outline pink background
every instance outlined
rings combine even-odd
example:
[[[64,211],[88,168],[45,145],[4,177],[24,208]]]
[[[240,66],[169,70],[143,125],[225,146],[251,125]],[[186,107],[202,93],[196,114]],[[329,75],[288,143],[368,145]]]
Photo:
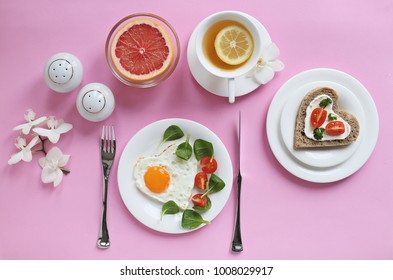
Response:
[[[393,78],[393,2],[389,0],[277,1],[254,0],[242,1],[173,0],[159,1],[85,1],[16,0],[0,2],[0,66],[2,106],[0,113],[1,126],[0,205],[0,259],[393,259],[393,205],[392,170],[393,166],[391,117]],[[239,109],[243,112],[243,144],[242,165],[243,181],[242,204],[242,234],[245,250],[240,254],[233,254],[230,249],[235,211],[235,192],[231,194],[227,205],[211,225],[189,234],[171,235],[156,232],[143,226],[128,212],[121,199],[117,185],[116,173],[121,152],[130,138],[143,127],[157,120],[173,117],[190,119],[205,125],[217,134],[225,144],[236,168],[236,139],[234,135]],[[292,76],[305,70],[322,67],[338,69],[354,76],[369,90],[377,106],[380,120],[380,133],[374,153],[363,167],[351,177],[335,183],[321,184],[307,182],[290,175],[276,160],[269,147],[265,127],[267,111],[276,91]],[[223,98],[210,94],[195,82],[187,66],[186,47],[192,31],[203,18],[221,10],[239,10],[254,16],[265,26],[281,51],[280,59],[287,65],[270,83],[241,98],[231,105]],[[168,20],[178,32],[182,51],[178,67],[170,78],[158,87],[143,90],[130,88],[120,83],[108,69],[104,54],[104,44],[109,30],[122,17],[137,12],[148,12],[157,14]],[[7,164],[10,155],[16,151],[13,145],[16,134],[12,128],[23,121],[23,114],[31,107],[40,115],[54,115],[73,124],[75,128],[60,140],[58,146],[72,157],[68,165],[71,172],[56,189],[40,180],[39,155],[35,155],[32,163]],[[88,122],[79,115],[75,106],[78,89],[68,94],[53,93],[43,81],[43,68],[48,58],[58,52],[71,52],[82,61],[85,71],[82,86],[92,82],[104,83],[114,91],[117,105],[110,119],[100,123]],[[115,124],[117,131],[118,153],[110,182],[108,220],[112,245],[107,251],[96,248],[101,210],[101,169],[97,142],[103,124]]]

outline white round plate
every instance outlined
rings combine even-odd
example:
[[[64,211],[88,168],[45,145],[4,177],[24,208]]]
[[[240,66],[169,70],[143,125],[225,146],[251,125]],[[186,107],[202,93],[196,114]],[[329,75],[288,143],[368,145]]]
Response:
[[[267,137],[273,153],[282,166],[295,176],[308,181],[323,183],[338,181],[351,175],[361,168],[370,156],[377,142],[379,127],[378,113],[374,101],[365,87],[357,80],[348,74],[334,69],[321,68],[309,70],[298,74],[287,81],[276,93],[270,105],[267,117]],[[353,143],[354,147],[331,149],[327,152],[323,150],[314,150],[294,151],[292,147],[293,143],[294,124],[297,110],[286,102],[300,103],[302,98],[299,91],[306,93],[311,87],[326,86],[333,86],[338,90],[341,108],[345,109],[357,116],[360,126],[359,140]],[[288,121],[281,119],[285,109],[289,109]],[[327,160],[327,164],[313,163],[319,161]],[[338,155],[342,150],[345,155]],[[293,116],[293,122],[289,119]]]
[[[195,139],[203,139],[212,143],[214,148],[214,154],[218,164],[218,168],[215,174],[221,178],[225,183],[224,189],[217,193],[211,194],[209,197],[212,203],[212,208],[201,214],[205,220],[212,221],[219,214],[226,204],[232,188],[233,178],[233,173],[231,160],[228,152],[223,143],[211,130],[200,124],[190,120],[173,118],[175,119],[166,119],[155,122],[145,127],[135,134],[129,141],[123,151],[119,162],[118,171],[118,183],[121,196],[126,206],[133,216],[143,224],[150,228],[160,232],[176,234],[190,232],[191,230],[182,229],[181,224],[182,212],[172,215],[165,215],[160,222],[162,204],[139,191],[135,185],[133,178],[133,170],[136,160],[141,156],[150,156],[158,153],[158,147],[162,139],[164,131],[171,125],[177,125],[182,129],[185,135],[190,134],[190,143],[193,143]],[[192,202],[188,207],[191,208]]]
[[[227,79],[221,78],[213,75],[206,70],[199,61],[196,55],[195,46],[196,35],[199,29],[199,24],[192,33],[188,43],[187,54],[188,64],[191,72],[196,81],[205,89],[210,92],[216,95],[224,97],[228,97],[228,83]],[[247,77],[247,74],[242,76],[235,78],[236,89],[235,90],[235,95],[236,97],[245,95],[253,91],[261,85],[255,79]],[[271,39],[269,34],[265,28],[260,22],[250,15],[244,14],[250,19],[255,22],[258,27],[263,44],[271,43]]]
[[[338,104],[340,109],[351,113],[357,118],[360,124],[365,123],[365,114],[362,106],[354,94],[342,85],[333,82],[325,81],[319,81],[317,82],[312,82],[300,87],[296,90],[290,91],[285,94],[287,96],[287,100],[281,113],[280,121],[281,136],[288,151],[297,159],[303,163],[315,167],[331,167],[346,161],[357,149],[361,143],[364,131],[360,129],[360,133],[356,141],[350,145],[334,148],[308,149],[294,150],[294,141],[295,121],[297,117],[298,109],[305,95],[310,91],[318,87],[329,87],[335,90],[339,96]]]

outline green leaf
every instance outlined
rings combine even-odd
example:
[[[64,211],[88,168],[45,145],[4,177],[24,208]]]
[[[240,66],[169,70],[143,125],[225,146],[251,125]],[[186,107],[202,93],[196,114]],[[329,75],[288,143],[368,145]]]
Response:
[[[197,160],[200,160],[202,157],[207,156],[212,157],[214,153],[214,151],[212,143],[209,142],[201,139],[197,139],[194,143],[194,153]]]
[[[319,104],[320,107],[323,108],[327,107],[328,105],[332,103],[332,100],[330,98],[326,98],[322,100]]]
[[[183,160],[188,160],[192,155],[192,148],[189,142],[190,135],[187,135],[187,137],[186,141],[180,144],[179,145],[176,150],[176,155],[180,158],[185,159]]]
[[[337,116],[336,116],[331,113],[329,113],[328,118],[329,121],[337,120]]]
[[[315,139],[317,140],[321,140],[323,138],[323,134],[325,130],[324,128],[316,128],[315,130],[314,128],[313,134]]]
[[[211,174],[208,184],[208,188],[212,190],[209,192],[213,192],[213,193],[221,191],[225,186],[225,182],[219,177],[215,174]]]
[[[210,193],[215,193],[221,191],[225,186],[225,182],[219,177],[213,173],[210,177],[209,179],[208,186],[206,190],[203,195],[204,196],[205,196]]]
[[[164,133],[163,138],[159,146],[160,146],[167,141],[170,141],[179,139],[183,137],[184,135],[183,131],[179,127],[175,125],[171,125],[166,129]]]
[[[172,200],[171,200],[163,204],[161,212],[161,220],[160,218],[161,222],[163,217],[165,214],[175,214],[179,212],[180,210],[177,204]]]
[[[187,209],[183,212],[181,224],[184,229],[194,229],[198,227],[202,224],[210,224],[210,222],[203,219],[201,215],[197,212],[193,210],[189,209]]]
[[[206,211],[210,209],[211,209],[212,204],[211,201],[209,197],[206,198],[208,199],[207,202],[204,207],[194,206],[193,205],[193,209],[200,211]]]

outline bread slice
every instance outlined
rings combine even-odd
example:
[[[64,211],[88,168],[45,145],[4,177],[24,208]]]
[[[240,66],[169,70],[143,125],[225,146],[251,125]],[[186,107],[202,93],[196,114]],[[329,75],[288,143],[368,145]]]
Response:
[[[348,145],[354,142],[357,138],[359,134],[360,128],[357,118],[349,113],[344,111],[340,110],[338,101],[339,97],[336,91],[330,88],[326,87],[320,87],[312,90],[306,95],[302,101],[298,110],[296,121],[294,139],[294,149],[319,148],[336,147]],[[351,127],[351,131],[349,135],[345,139],[339,140],[335,140],[319,141],[311,139],[306,136],[304,132],[305,124],[306,110],[309,105],[313,99],[322,94],[328,95],[332,98],[333,102],[333,111],[341,117],[348,122]]]

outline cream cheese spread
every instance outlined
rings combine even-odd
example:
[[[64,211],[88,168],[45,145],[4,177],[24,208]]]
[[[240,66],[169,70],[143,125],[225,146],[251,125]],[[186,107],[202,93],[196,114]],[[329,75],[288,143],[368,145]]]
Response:
[[[313,140],[320,141],[338,140],[345,139],[349,135],[351,131],[351,127],[348,122],[347,122],[337,114],[333,110],[333,101],[328,95],[322,94],[313,99],[308,106],[306,110],[305,125],[304,131],[306,136],[307,137]],[[327,116],[335,117],[337,122],[338,121],[344,122],[345,132],[340,135],[330,135],[324,132],[321,140],[317,140],[314,136],[314,129],[311,123],[311,115],[314,109],[320,107],[319,103],[328,97],[332,102],[323,109],[327,111]],[[325,122],[319,127],[325,129],[327,124],[330,122],[329,117],[326,117]]]

